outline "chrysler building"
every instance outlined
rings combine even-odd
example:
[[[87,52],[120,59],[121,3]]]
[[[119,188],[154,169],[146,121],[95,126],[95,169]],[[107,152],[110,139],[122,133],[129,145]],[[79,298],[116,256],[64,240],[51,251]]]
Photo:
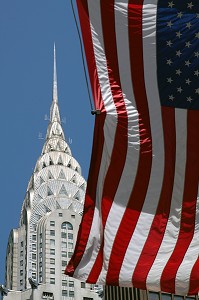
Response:
[[[43,147],[42,152],[36,163],[34,171],[29,181],[24,200],[22,205],[18,228],[12,230],[9,236],[6,257],[5,285],[0,287],[5,300],[15,299],[16,300],[41,299],[68,300],[92,300],[99,299],[96,286],[93,286],[64,275],[65,268],[72,255],[74,248],[83,209],[86,184],[85,180],[81,174],[81,168],[79,164],[72,155],[71,150],[66,141],[61,123],[58,101],[57,83],[56,60],[55,47],[54,50],[54,67],[52,103],[50,111],[50,121],[47,130],[46,138]]]

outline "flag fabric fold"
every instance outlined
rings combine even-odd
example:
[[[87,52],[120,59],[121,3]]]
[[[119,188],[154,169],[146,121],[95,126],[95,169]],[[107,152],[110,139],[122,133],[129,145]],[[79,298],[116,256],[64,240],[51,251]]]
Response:
[[[83,215],[74,253],[64,273],[90,283],[125,286],[184,295],[198,294],[199,288],[199,210],[198,192],[199,174],[199,11],[198,0],[189,1],[145,0],[76,0],[88,69],[95,106],[100,112],[96,117],[91,161]]]

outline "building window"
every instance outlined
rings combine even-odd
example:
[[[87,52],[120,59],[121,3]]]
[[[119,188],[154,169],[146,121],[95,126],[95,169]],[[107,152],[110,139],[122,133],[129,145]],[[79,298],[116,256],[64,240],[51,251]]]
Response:
[[[62,230],[63,229],[73,230],[73,225],[71,223],[67,222],[63,222],[61,226]]]
[[[36,273],[32,273],[32,278],[35,279],[36,279]]]
[[[23,241],[21,241],[21,247],[23,247]]]
[[[36,250],[36,244],[32,244],[32,250]]]
[[[42,280],[42,275],[40,275],[39,277],[39,281],[41,284]]]
[[[62,242],[61,245],[62,248],[67,248],[67,243],[66,242]]]
[[[34,269],[36,269],[36,264],[34,263],[32,263],[32,269],[36,270]]]
[[[20,270],[20,276],[23,276],[23,270]]]
[[[20,280],[20,285],[23,285],[23,280]]]
[[[50,244],[51,246],[55,246],[55,240],[54,239],[50,239]]]
[[[35,260],[36,260],[36,254],[34,253],[32,253],[32,259]]]
[[[48,179],[54,179],[54,178],[51,172],[49,170],[48,175]]]
[[[61,232],[61,238],[65,238],[65,240],[67,236],[65,232]]]
[[[50,274],[55,274],[55,268],[50,268]]]
[[[53,162],[50,156],[49,158],[49,165],[53,165]],[[51,148],[52,150],[52,145]]]
[[[62,296],[63,296],[67,297],[68,295],[68,291],[66,290],[62,290]]]
[[[83,297],[83,300],[93,300],[93,298],[87,297]]]
[[[86,286],[85,282],[81,282],[81,288],[85,288]]]
[[[72,233],[68,233],[68,239],[73,239],[73,234]]]
[[[36,241],[36,235],[32,235],[32,241]]]
[[[62,229],[66,229],[67,227],[67,223],[65,222],[63,223],[62,223],[61,227]]]
[[[73,254],[72,252],[68,252],[68,258],[71,258]]]
[[[54,299],[54,297],[53,293],[49,292],[43,292],[42,297],[44,299]]]
[[[68,194],[64,185],[65,184],[63,184],[59,192],[59,195],[64,195],[68,196]]]
[[[62,280],[62,286],[67,286],[67,280]]]
[[[69,242],[68,244],[68,248],[72,249],[73,247],[73,243]]]
[[[55,278],[50,278],[50,282],[51,284],[55,284]]]
[[[65,175],[62,169],[61,170],[58,177],[60,179],[66,179]]]
[[[23,255],[23,251],[20,251],[20,255],[22,258]]]
[[[50,230],[50,234],[51,236],[55,236],[55,230]]]
[[[63,165],[62,159],[60,155],[57,162],[58,165]]]
[[[50,226],[55,226],[55,221],[50,221]]]
[[[50,249],[50,253],[51,255],[55,255],[55,249]]]
[[[62,251],[62,257],[67,257],[67,252],[66,251]]]
[[[74,281],[69,281],[69,287],[74,287]]]
[[[67,263],[67,261],[62,261],[62,266],[65,267],[66,267]]]
[[[75,215],[71,215],[71,218],[75,219]]]
[[[55,264],[55,259],[54,258],[50,258],[50,264]]]
[[[20,266],[23,266],[23,260],[20,261]]]
[[[61,213],[59,213],[59,217],[62,217],[64,215]]]
[[[74,297],[74,291],[69,290],[69,297]]]

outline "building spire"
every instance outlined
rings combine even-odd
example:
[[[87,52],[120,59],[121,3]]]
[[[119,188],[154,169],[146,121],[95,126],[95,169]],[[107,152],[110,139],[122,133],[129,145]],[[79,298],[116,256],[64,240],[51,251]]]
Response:
[[[57,76],[56,59],[56,51],[55,42],[54,45],[54,62],[53,79],[53,88],[52,103],[50,111],[50,121],[51,123],[55,122],[59,122],[61,124],[59,109],[58,104],[58,97],[57,80]]]
[[[55,43],[54,45],[54,60],[53,81],[53,89],[52,102],[50,110],[50,121],[47,129],[46,140],[42,152],[45,153],[49,151],[54,151],[59,149],[59,151],[65,151],[65,147],[66,149],[68,147],[65,141],[64,133],[62,128],[60,115],[58,103],[57,79],[56,62],[56,52]],[[60,148],[60,144],[63,144],[63,149]]]
[[[54,45],[54,65],[53,80],[53,102],[58,102],[58,98],[57,83],[57,77],[56,62],[56,51],[55,42]]]

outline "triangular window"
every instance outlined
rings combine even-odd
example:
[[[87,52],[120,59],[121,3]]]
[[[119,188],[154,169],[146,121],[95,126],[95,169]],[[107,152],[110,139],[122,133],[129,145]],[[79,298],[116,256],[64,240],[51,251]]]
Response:
[[[48,150],[51,151],[53,151],[53,147],[50,143],[48,146]]]
[[[53,195],[53,193],[49,187],[47,187],[47,194],[48,196]]]
[[[40,185],[45,182],[45,181],[41,176],[40,179]]]
[[[75,169],[76,172],[79,172],[79,168],[77,166]]]
[[[65,148],[65,153],[69,154],[68,147]]]
[[[52,174],[49,170],[48,172],[48,179],[54,179],[53,175]]]
[[[61,208],[60,204],[56,201],[56,209],[61,209]]]
[[[38,193],[38,197],[40,200],[43,199]]]
[[[63,162],[61,157],[60,155],[57,163],[59,165],[63,165]]]
[[[84,191],[85,189],[85,183],[84,183],[79,187],[82,188]]]
[[[79,191],[76,191],[78,192],[74,195],[74,199],[79,200],[80,198]]]
[[[58,179],[66,179],[65,175],[62,169],[59,174]]]
[[[77,182],[76,177],[74,174],[70,181],[74,183],[76,183]]]
[[[58,140],[57,147],[56,145],[57,150],[61,150],[60,144]]]
[[[49,165],[53,165],[53,162],[50,156],[49,158]]]
[[[68,194],[64,185],[65,184],[63,184],[59,192],[60,195],[64,195],[68,196]]]
[[[70,160],[67,165],[68,168],[71,168],[72,167],[71,162]]]
[[[51,212],[51,209],[45,205],[44,206],[46,213]]]

